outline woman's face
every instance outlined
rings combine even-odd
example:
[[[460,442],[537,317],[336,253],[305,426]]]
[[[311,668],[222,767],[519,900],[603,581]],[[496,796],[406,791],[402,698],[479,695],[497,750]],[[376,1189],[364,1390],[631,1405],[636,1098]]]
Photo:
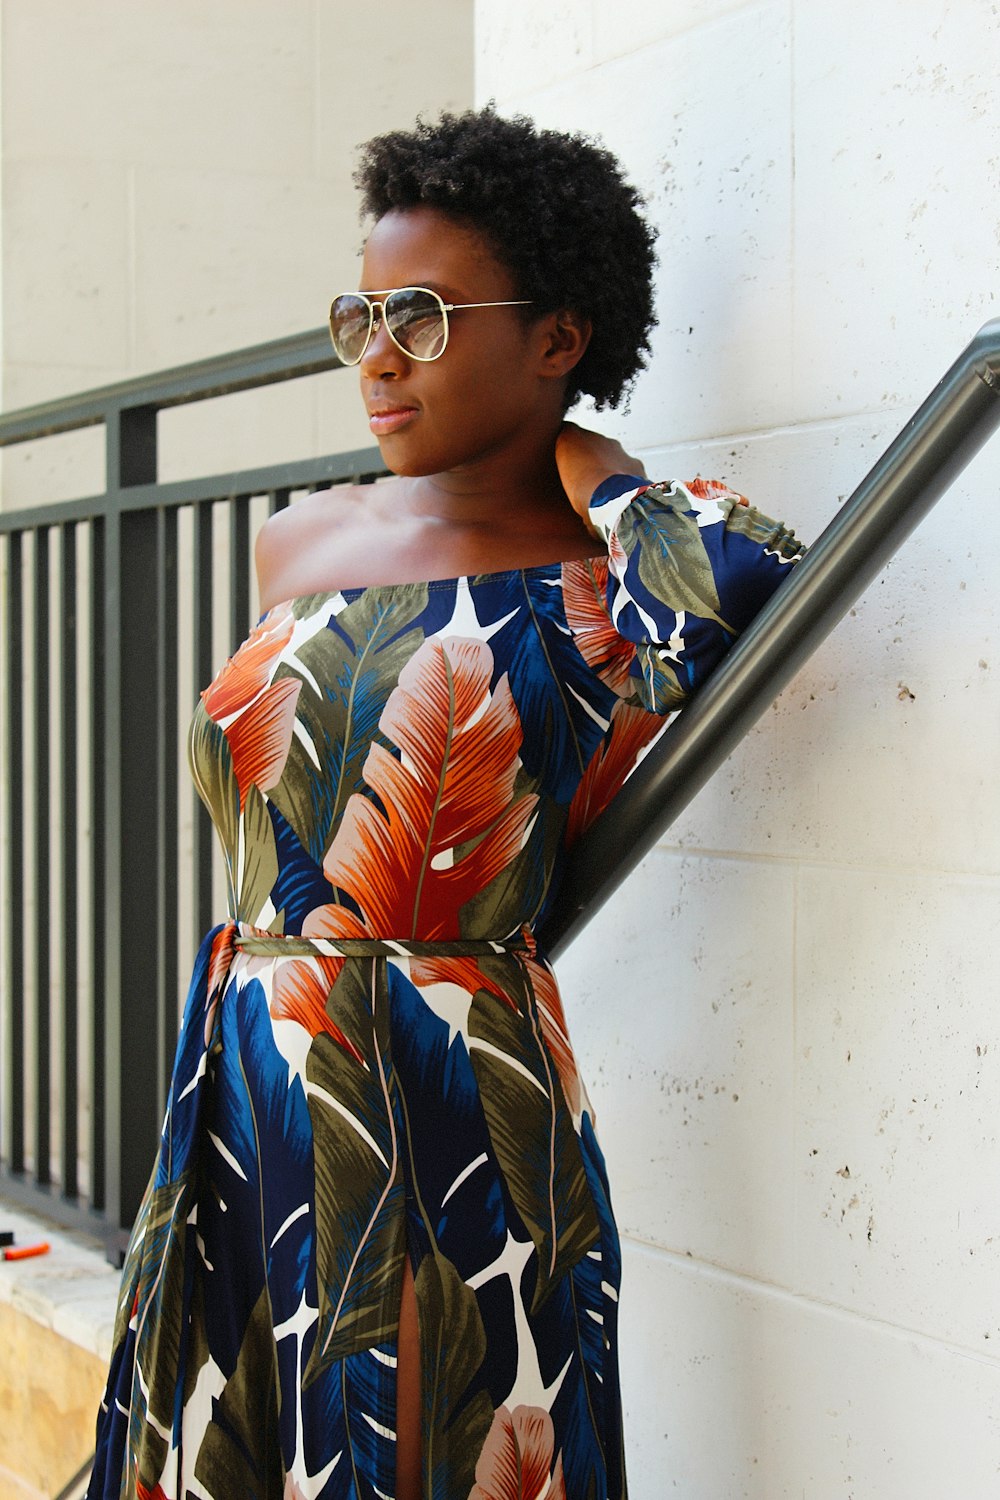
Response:
[[[545,341],[537,322],[525,322],[518,307],[482,307],[449,313],[450,332],[446,351],[434,362],[415,361],[395,344],[380,321],[360,363],[361,391],[386,465],[396,473],[415,477],[466,468],[523,440],[525,432],[561,410],[561,382],[545,377],[541,351]],[[360,290],[374,292],[420,285],[437,292],[446,303],[503,302],[519,297],[511,276],[476,230],[436,210],[422,207],[390,212],[377,222],[366,243]]]

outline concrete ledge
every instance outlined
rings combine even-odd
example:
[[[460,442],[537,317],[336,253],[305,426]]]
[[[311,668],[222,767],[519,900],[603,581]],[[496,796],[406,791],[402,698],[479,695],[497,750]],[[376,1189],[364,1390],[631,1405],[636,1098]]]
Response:
[[[51,1248],[47,1255],[20,1262],[0,1262],[0,1500],[47,1500],[61,1491],[93,1451],[95,1421],[106,1378],[120,1278],[98,1246],[0,1201],[0,1229],[13,1229],[18,1246],[46,1240]]]

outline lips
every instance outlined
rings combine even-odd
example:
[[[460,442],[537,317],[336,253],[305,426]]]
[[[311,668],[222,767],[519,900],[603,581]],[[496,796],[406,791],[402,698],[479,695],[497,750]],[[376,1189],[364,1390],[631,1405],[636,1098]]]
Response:
[[[418,409],[412,406],[382,402],[375,402],[369,410],[369,427],[376,436],[382,436],[396,432],[410,423],[418,414]]]

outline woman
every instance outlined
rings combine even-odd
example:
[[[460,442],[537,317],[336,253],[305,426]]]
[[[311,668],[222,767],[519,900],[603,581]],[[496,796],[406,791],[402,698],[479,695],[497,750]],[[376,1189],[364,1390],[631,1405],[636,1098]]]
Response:
[[[568,844],[608,801],[666,714],[682,703],[785,575],[798,544],[722,486],[653,486],[617,444],[563,421],[579,393],[616,405],[643,363],[651,321],[652,236],[613,157],[590,143],[483,110],[371,141],[358,178],[372,219],[359,292],[335,298],[330,323],[339,355],[358,369],[370,422],[392,477],[376,485],[317,494],[267,522],[257,546],[263,620],[205,693],[192,728],[192,767],[227,854],[232,914],[200,950],[180,1039],[162,1148],[130,1249],[91,1495],[353,1497],[614,1500],[625,1494],[616,1344],[619,1250],[602,1163],[553,978],[530,935],[556,887]]]

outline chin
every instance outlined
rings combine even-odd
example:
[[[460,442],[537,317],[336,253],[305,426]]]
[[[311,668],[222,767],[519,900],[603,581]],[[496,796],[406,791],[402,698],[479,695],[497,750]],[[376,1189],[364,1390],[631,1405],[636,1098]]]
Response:
[[[424,477],[442,472],[452,465],[446,455],[422,455],[412,452],[406,452],[403,443],[395,442],[391,437],[379,440],[380,453],[387,469],[401,477]]]
[[[437,473],[441,471],[439,466],[421,463],[417,460],[395,458],[382,452],[382,457],[386,467],[390,472],[400,477],[423,477]]]

